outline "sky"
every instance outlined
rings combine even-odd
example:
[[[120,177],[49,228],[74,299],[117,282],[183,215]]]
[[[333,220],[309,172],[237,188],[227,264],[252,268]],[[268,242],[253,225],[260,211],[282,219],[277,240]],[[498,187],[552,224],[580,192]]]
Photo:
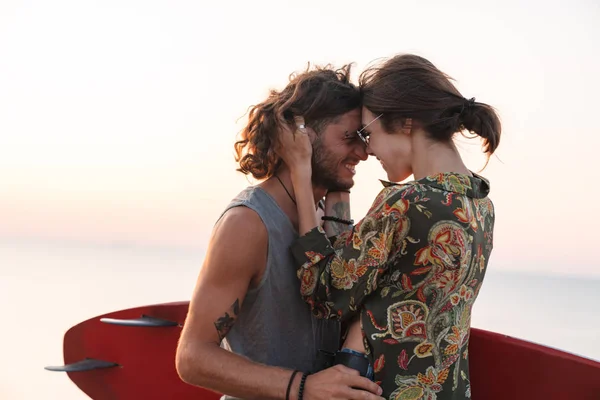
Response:
[[[490,263],[500,268],[534,272],[600,276],[595,229],[600,221],[593,209],[599,191],[593,182],[599,167],[600,130],[596,120],[600,89],[600,3],[594,0],[550,1],[412,1],[390,2],[256,1],[252,2],[144,1],[2,1],[0,10],[0,241],[79,243],[205,249],[213,224],[230,199],[247,185],[256,183],[235,170],[233,147],[248,107],[261,101],[271,88],[282,89],[290,73],[306,68],[307,63],[342,65],[354,61],[355,76],[376,59],[406,52],[422,55],[451,76],[463,96],[495,106],[501,116],[503,131],[500,147],[482,174],[490,179],[496,213],[495,247]],[[386,178],[378,162],[372,159],[359,165],[351,199],[354,219],[364,215],[380,188],[378,178]],[[476,141],[458,141],[468,166],[477,172],[486,162]]]

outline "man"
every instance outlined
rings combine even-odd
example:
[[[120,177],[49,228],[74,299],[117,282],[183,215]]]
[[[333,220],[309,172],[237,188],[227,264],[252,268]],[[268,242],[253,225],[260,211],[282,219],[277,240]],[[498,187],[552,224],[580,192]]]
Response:
[[[298,116],[303,116],[305,121],[317,134],[313,147],[313,183],[316,205],[328,193],[326,211],[348,218],[347,192],[354,184],[355,165],[367,158],[366,149],[356,133],[361,123],[359,90],[349,81],[349,66],[339,70],[317,68],[292,77],[283,92],[272,91],[266,100],[250,110],[248,123],[235,147],[240,171],[264,181],[241,192],[226,209],[214,228],[205,259],[191,299],[189,311],[177,350],[176,363],[179,375],[185,382],[224,393],[226,399],[298,399],[378,399],[379,387],[353,370],[340,365],[322,370],[317,357],[319,350],[336,351],[339,347],[340,330],[338,321],[318,320],[311,315],[310,309],[300,298],[299,283],[288,247],[297,236],[298,217],[289,171],[275,153],[277,132],[282,123],[290,123]],[[333,233],[332,226],[325,226]]]

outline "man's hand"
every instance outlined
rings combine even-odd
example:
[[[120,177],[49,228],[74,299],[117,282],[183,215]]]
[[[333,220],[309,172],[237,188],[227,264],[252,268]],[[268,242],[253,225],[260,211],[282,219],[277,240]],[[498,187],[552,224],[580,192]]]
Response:
[[[303,395],[303,400],[384,400],[380,395],[382,391],[380,386],[365,377],[361,377],[358,371],[342,365],[337,365],[314,374],[307,377],[305,384]],[[295,395],[297,395],[299,383],[299,379],[296,377],[297,382]]]

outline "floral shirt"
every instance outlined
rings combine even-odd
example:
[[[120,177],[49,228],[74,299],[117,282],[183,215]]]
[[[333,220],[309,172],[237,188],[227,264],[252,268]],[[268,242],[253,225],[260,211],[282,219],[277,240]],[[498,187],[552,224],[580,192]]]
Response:
[[[365,218],[351,230],[340,235],[331,242],[319,226],[294,242],[292,252],[297,262],[302,295],[318,317],[344,320],[359,312],[366,353],[370,358],[375,371],[375,381],[381,384],[385,398],[408,400],[432,400],[463,399],[471,397],[468,356],[471,310],[482,284],[493,243],[494,207],[488,196],[489,184],[483,177],[446,173],[403,184],[384,183],[385,188],[378,195]]]

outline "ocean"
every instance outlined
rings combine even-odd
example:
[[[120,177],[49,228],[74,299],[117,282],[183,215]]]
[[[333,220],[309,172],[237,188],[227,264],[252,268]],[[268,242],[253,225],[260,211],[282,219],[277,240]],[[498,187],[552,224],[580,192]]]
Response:
[[[0,240],[0,302],[1,306],[0,377],[0,398],[9,400],[34,399],[80,400],[88,398],[63,373],[46,371],[44,367],[50,365],[62,365],[62,337],[70,327],[88,318],[108,312],[148,304],[189,300],[203,257],[203,249],[148,248],[123,245],[94,246],[83,244]],[[484,284],[473,310],[472,326],[499,332],[600,360],[600,278],[533,274],[495,267],[492,258]]]

